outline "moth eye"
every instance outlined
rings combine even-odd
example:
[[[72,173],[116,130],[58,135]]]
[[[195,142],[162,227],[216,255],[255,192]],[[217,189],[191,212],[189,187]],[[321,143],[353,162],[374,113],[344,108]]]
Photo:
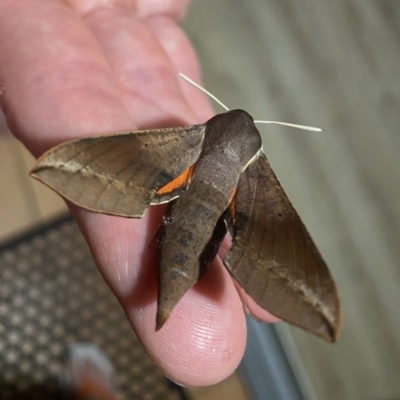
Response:
[[[144,143],[144,147],[148,147],[148,144],[146,143]]]

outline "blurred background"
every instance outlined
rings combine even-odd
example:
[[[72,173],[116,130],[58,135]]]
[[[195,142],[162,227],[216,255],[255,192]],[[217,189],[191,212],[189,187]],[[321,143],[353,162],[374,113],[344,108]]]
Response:
[[[344,313],[342,333],[336,345],[327,344],[297,329],[291,329],[300,358],[311,381],[318,399],[337,400],[400,399],[400,90],[400,2],[392,0],[375,1],[361,0],[218,0],[202,0],[193,3],[185,27],[197,50],[204,73],[204,85],[231,108],[243,108],[256,118],[285,121],[317,126],[324,129],[324,133],[314,133],[269,126],[261,126],[265,152],[275,172],[320,249],[339,287]]]
[[[295,328],[289,328],[294,345],[289,350],[302,370],[302,378],[308,382],[309,396],[328,400],[400,400],[400,77],[400,2],[393,0],[241,0],[195,0],[183,25],[197,51],[203,70],[204,86],[231,108],[244,108],[256,119],[276,120],[322,127],[324,132],[314,133],[273,126],[260,126],[265,151],[277,176],[321,251],[337,283],[341,296],[344,315],[342,334],[336,344],[328,344]],[[29,178],[27,172],[33,164],[33,158],[7,132],[3,122],[0,137],[0,240],[7,240],[16,233],[62,212],[66,209],[62,200]],[[234,376],[217,387],[200,389],[192,393],[200,399],[247,399],[238,378]]]

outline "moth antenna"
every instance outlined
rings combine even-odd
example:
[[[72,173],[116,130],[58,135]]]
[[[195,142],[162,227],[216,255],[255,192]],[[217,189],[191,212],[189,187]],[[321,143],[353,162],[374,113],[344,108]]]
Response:
[[[212,99],[222,106],[225,110],[230,111],[230,109],[215,96],[207,90],[182,73],[177,70],[178,75],[183,79],[207,95]],[[322,129],[315,127],[308,126],[290,123],[275,121],[254,120],[254,124],[255,123],[274,124],[291,127],[304,130],[320,132],[322,131]]]
[[[258,120],[254,120],[254,123],[256,123],[273,124],[291,127],[304,130],[319,132],[323,131],[322,130],[321,128],[314,127],[296,124],[283,122],[275,121],[268,121]]]
[[[198,84],[182,73],[178,71],[178,75],[186,81],[195,87],[200,90],[207,95],[212,99],[222,106],[225,110],[230,111],[230,109],[215,96],[204,88],[202,87]]]

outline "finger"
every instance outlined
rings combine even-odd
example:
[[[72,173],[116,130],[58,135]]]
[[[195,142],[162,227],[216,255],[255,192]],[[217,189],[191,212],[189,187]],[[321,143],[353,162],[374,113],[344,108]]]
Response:
[[[246,328],[241,303],[228,272],[220,265],[214,265],[195,287],[183,297],[162,329],[155,333],[156,295],[156,284],[154,262],[155,251],[148,251],[148,245],[158,225],[159,216],[149,213],[145,215],[143,222],[148,224],[149,228],[145,236],[138,226],[125,219],[90,213],[81,209],[76,209],[75,214],[79,222],[83,220],[82,228],[91,248],[95,247],[94,256],[101,271],[119,299],[137,335],[153,359],[171,379],[184,385],[195,386],[209,385],[218,382],[231,374],[241,360],[246,338]],[[93,238],[93,232],[97,232],[95,242]]]
[[[197,58],[189,41],[183,32],[169,19],[162,17],[156,17],[149,19],[146,23],[151,31],[160,43],[173,65],[175,70],[183,73],[201,85],[200,71],[198,65]],[[196,115],[199,121],[204,122],[211,118],[214,114],[208,98],[198,89],[182,79],[179,79],[179,83],[186,101],[190,106]]]
[[[119,88],[115,83],[113,72],[91,32],[81,21],[64,3],[51,0],[36,1],[30,0],[16,0],[0,3],[0,33],[8,39],[1,41],[1,49],[0,80],[4,89],[0,101],[9,125],[12,130],[36,156],[58,142],[79,136],[116,131],[127,131],[135,127],[134,122],[121,101]]]
[[[146,19],[155,16],[163,15],[175,21],[179,21],[182,20],[186,13],[190,0],[165,0],[161,1],[157,0],[106,0],[102,2],[98,0],[66,0],[67,3],[77,11],[80,15],[86,15],[95,10],[102,8],[115,8],[120,7],[127,9],[134,10],[135,14],[140,18]]]
[[[174,67],[164,50],[141,19],[136,16],[131,8],[114,8],[108,7],[94,10],[84,19],[97,38],[112,68],[118,82],[122,88],[122,100],[133,118],[141,128],[168,126],[197,123],[196,117],[191,111],[182,95]]]
[[[120,99],[120,88],[114,81],[111,69],[90,32],[81,23],[63,4],[52,1],[29,2],[15,1],[6,9],[0,10],[0,33],[7,33],[8,42],[0,45],[0,55],[3,60],[12,61],[1,64],[0,80],[5,83],[5,94],[2,99],[9,122],[32,150],[38,153],[48,146],[66,138],[117,130],[126,130],[134,124],[130,116]],[[171,377],[180,382],[193,385],[213,383],[225,376],[237,365],[244,347],[245,332],[242,313],[235,315],[241,304],[232,292],[233,286],[228,279],[223,278],[226,285],[207,309],[208,314],[197,326],[196,334],[186,338],[188,352],[192,349],[185,366],[179,364],[178,359],[184,352],[176,354],[172,360],[163,352],[173,335],[169,334],[162,338],[149,335],[148,349]],[[103,274],[107,276],[111,285],[123,303],[131,322],[141,333],[146,344],[146,330],[139,327],[150,327],[150,321],[154,299],[148,302],[149,307],[137,311],[129,307],[129,298],[135,298],[135,286],[140,286],[140,274],[144,269],[137,268],[141,264],[151,262],[144,235],[151,224],[151,213],[142,221],[136,221],[97,215],[81,210],[74,210],[77,218],[87,237]],[[21,45],[28,36],[35,47],[34,53]],[[195,370],[191,368],[194,359],[204,367]],[[22,23],[25,35],[12,27]],[[52,43],[48,46],[47,35],[49,29],[52,33]],[[207,327],[205,323],[217,322],[215,327]],[[220,311],[228,308],[227,304],[231,306],[226,315]],[[188,310],[193,309],[190,300],[187,304]],[[205,360],[211,353],[212,362]],[[137,292],[143,303],[146,299]],[[198,299],[194,303],[201,304]]]
[[[143,298],[149,299],[150,287],[154,287],[154,275],[146,275],[141,269],[131,281],[130,290],[124,292],[121,288],[121,276],[124,276],[124,284],[128,281],[126,267],[122,274],[118,265],[127,266],[128,249],[132,247],[131,234],[124,234],[120,238],[121,224],[116,232],[104,231],[103,235],[110,233],[110,237],[97,237],[98,241],[93,241],[93,235],[89,232],[98,232],[101,224],[88,231],[88,239],[94,248],[101,247],[98,243],[112,243],[114,238],[118,237],[118,251],[110,259],[121,261],[112,264],[108,262],[111,249],[107,249],[108,254],[97,258],[97,262],[106,278],[125,307],[137,334],[145,344],[150,354],[159,364],[164,366],[166,373],[177,381],[193,385],[216,382],[232,372],[241,358],[245,341],[245,328],[241,304],[229,276],[223,269],[221,264],[216,265],[222,273],[221,302],[210,302],[201,294],[205,287],[204,283],[199,284],[200,290],[195,297],[189,295],[182,299],[182,309],[178,308],[167,325],[158,334],[154,332],[155,295],[148,302],[148,308],[137,306]],[[179,115],[184,115],[186,119],[190,112],[177,87],[175,72],[166,54],[155,39],[146,29],[142,22],[133,16],[129,19],[129,10],[119,10],[111,17],[113,10],[92,11],[88,22],[92,30],[99,39],[117,77],[129,95],[125,100],[126,107],[140,120],[139,125],[145,124],[145,114],[154,112],[153,120],[163,114],[166,118],[180,109]],[[151,264],[153,252],[144,251],[140,255],[141,261],[136,263],[148,272],[147,266]],[[214,344],[213,349],[197,346],[203,339],[199,333],[206,334]],[[171,345],[176,337],[181,337],[181,352],[170,353]],[[227,363],[221,362],[221,354],[226,351],[226,346],[229,346],[231,355]],[[186,317],[194,312],[183,313],[185,306],[189,310],[203,310],[193,319]],[[151,102],[139,102],[150,94],[161,94]],[[182,353],[186,356],[187,365],[179,364]],[[183,314],[182,324],[177,324],[173,319]],[[146,241],[140,243],[136,242],[137,248],[146,249]],[[122,47],[112,35],[126,41]],[[183,336],[177,330],[184,326],[187,334]],[[137,285],[138,280],[148,282],[146,285]],[[147,82],[147,75],[153,78]],[[210,326],[210,319],[216,322]],[[137,255],[133,260],[139,260]],[[120,254],[121,248],[124,255]]]
[[[182,20],[186,13],[190,0],[165,0],[161,2],[158,0],[136,0],[138,15],[142,18],[150,18],[154,16],[158,16],[162,15],[170,18],[171,20],[178,21]]]
[[[213,114],[208,102],[203,93],[176,76],[176,69],[183,71],[194,79],[198,80],[198,67],[196,57],[188,41],[183,33],[171,19],[159,16],[142,21],[137,15],[130,2],[120,2],[118,7],[105,7],[103,2],[102,7],[94,8],[94,2],[91,2],[92,9],[84,17],[102,45],[104,51],[121,83],[126,90],[124,99],[132,115],[142,128],[148,127],[165,126],[165,113],[178,124],[183,119],[176,112],[186,115],[186,123],[206,122]],[[191,106],[191,112],[187,109],[187,105],[182,105],[184,99]],[[184,94],[183,99],[178,83]],[[83,5],[80,1],[78,9]],[[142,108],[147,104],[148,108]]]

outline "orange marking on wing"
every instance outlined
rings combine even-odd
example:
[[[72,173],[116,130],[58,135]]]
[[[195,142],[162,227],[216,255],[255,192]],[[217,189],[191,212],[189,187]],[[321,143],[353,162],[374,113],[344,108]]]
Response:
[[[190,179],[193,173],[194,169],[194,165],[192,165],[180,175],[166,185],[159,189],[156,193],[160,195],[174,191],[176,189],[181,187],[187,183]]]
[[[231,215],[234,226],[236,222],[235,216],[236,210],[236,198],[237,188],[235,188],[230,198],[229,203],[229,211]]]

